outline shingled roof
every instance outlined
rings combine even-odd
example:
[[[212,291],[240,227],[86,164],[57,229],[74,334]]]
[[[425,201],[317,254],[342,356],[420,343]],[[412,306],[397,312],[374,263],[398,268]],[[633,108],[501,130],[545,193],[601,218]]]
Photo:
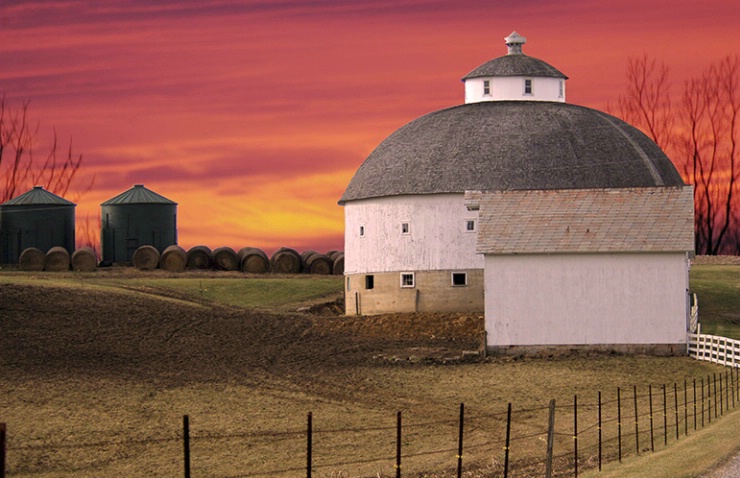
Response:
[[[568,79],[568,77],[551,65],[539,59],[522,54],[515,54],[513,55],[508,55],[493,59],[479,66],[463,77],[462,81],[469,79],[481,77],[509,77],[513,76],[532,77],[547,77]]]
[[[475,192],[466,192],[466,203],[473,209],[479,208],[479,223],[477,243],[477,252],[487,254],[559,253],[680,252],[692,251],[694,247],[693,187],[653,187],[645,188]]]
[[[637,129],[617,118],[594,109],[557,102],[498,101],[466,104],[430,113],[411,122],[394,132],[375,149],[355,173],[339,203],[361,199],[398,195],[449,193],[462,193],[467,190],[531,190],[587,188],[618,188],[684,185],[680,175],[667,157],[655,143]]]

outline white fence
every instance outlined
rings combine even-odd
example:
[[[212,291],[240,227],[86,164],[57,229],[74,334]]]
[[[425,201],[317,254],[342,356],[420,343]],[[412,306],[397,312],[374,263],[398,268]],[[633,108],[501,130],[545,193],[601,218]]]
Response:
[[[696,333],[688,333],[688,355],[698,360],[708,361],[719,364],[732,367],[740,367],[740,340],[736,340],[720,336],[705,334],[701,334],[701,328],[699,324]]]

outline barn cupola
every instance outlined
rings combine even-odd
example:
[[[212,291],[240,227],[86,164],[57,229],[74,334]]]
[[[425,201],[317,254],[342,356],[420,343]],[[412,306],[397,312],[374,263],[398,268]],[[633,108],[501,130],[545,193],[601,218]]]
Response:
[[[507,55],[493,59],[481,65],[462,78],[465,85],[465,104],[491,101],[548,101],[565,102],[565,82],[568,78],[558,70],[544,61],[525,55],[522,48],[527,39],[514,31],[504,39],[508,50]]]

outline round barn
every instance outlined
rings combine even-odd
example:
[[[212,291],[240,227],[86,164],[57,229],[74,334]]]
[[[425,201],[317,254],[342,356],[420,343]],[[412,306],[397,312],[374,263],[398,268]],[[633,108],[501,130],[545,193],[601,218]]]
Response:
[[[3,247],[0,251],[0,263],[7,264],[18,264],[21,253],[28,248],[35,248],[45,253],[53,247],[62,247],[71,255],[75,248],[75,204],[46,190],[41,186],[35,186],[31,190],[0,205],[0,243]]]
[[[496,201],[487,199],[490,193],[573,191],[617,191],[622,193],[586,199],[619,203],[626,191],[649,192],[648,204],[664,190],[686,189],[679,173],[658,146],[637,129],[619,119],[597,110],[566,103],[565,75],[551,65],[522,53],[526,39],[515,32],[505,39],[508,53],[483,64],[464,76],[465,104],[426,114],[395,131],[370,154],[354,175],[339,202],[345,213],[345,282],[347,314],[371,314],[406,311],[485,311],[490,348],[514,343],[531,344],[528,338],[510,337],[493,327],[510,327],[510,323],[488,323],[506,313],[496,298],[514,297],[525,304],[540,292],[529,287],[543,258],[553,254],[560,258],[547,272],[569,267],[563,260],[578,252],[586,255],[605,251],[637,264],[645,261],[634,244],[600,227],[597,237],[610,241],[610,246],[582,241],[562,249],[529,249],[531,244],[509,250],[490,246],[491,237],[501,239],[501,230],[480,231],[483,219],[491,223],[491,210],[501,213]],[[671,272],[682,271],[671,285],[671,301],[676,302],[675,288],[685,296],[687,258],[694,241],[686,241],[686,225],[681,221],[682,243],[668,246],[650,244],[652,251],[678,253],[659,256],[657,270],[665,273],[664,261],[670,262]],[[489,257],[508,258],[536,254],[535,266],[524,275],[515,272],[531,266],[519,262],[491,265],[507,272],[508,283],[491,285],[498,271],[489,270]],[[545,226],[557,223],[547,216],[539,228],[516,231],[524,237],[537,237],[542,244],[553,235]],[[506,216],[495,225],[514,223],[529,213],[509,201]],[[553,307],[553,296],[574,292],[551,286],[543,303]],[[522,314],[541,314],[523,307],[513,321],[531,328],[534,324],[520,321]],[[674,332],[671,337],[649,337],[651,341],[678,343]],[[601,338],[557,338],[574,344]],[[587,282],[595,279],[585,272],[573,279]],[[663,277],[647,274],[644,280],[662,281]],[[530,208],[539,203],[533,198],[525,198]],[[679,307],[685,307],[684,296],[678,298]],[[685,206],[686,193],[682,193],[680,203]],[[571,203],[558,202],[567,211]],[[540,202],[552,201],[545,193]],[[561,305],[566,312],[572,303]],[[516,290],[505,288],[514,283]]]

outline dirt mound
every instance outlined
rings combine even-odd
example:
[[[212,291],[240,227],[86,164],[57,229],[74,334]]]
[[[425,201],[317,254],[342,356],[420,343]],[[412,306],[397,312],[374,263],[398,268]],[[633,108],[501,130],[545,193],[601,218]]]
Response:
[[[481,317],[451,314],[398,314],[368,317],[320,316],[302,313],[277,314],[261,311],[205,306],[152,295],[146,291],[103,291],[90,288],[55,288],[31,285],[5,285],[0,306],[0,325],[3,331],[3,346],[0,350],[0,361],[24,373],[77,373],[120,376],[125,375],[136,379],[175,382],[222,380],[250,381],[262,373],[291,375],[300,370],[314,370],[346,364],[374,364],[383,366],[403,360],[442,362],[460,359],[464,350],[478,349],[483,326]]]

